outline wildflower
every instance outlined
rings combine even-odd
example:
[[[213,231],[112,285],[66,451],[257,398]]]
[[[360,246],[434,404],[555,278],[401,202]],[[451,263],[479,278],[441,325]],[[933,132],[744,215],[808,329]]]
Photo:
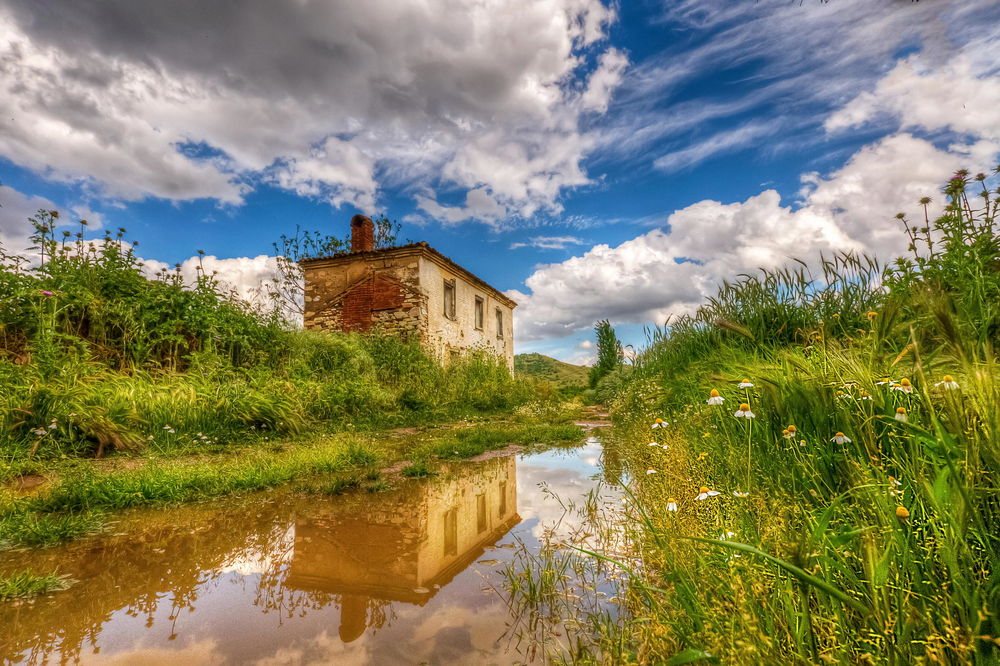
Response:
[[[652,447],[658,446],[660,445],[656,442],[651,442],[646,445]]]
[[[904,377],[900,381],[897,385],[890,387],[894,390],[897,390],[908,394],[913,392],[913,388],[909,379]]]
[[[797,434],[797,427],[793,424],[791,424],[787,426],[787,430],[793,435]]]
[[[669,450],[669,446],[670,445],[664,444],[660,447],[664,450]]]
[[[57,428],[58,427],[56,422],[53,421],[53,422],[48,425],[48,429],[53,430]]]
[[[749,379],[744,379],[738,384],[738,388],[745,389],[754,387],[754,386],[753,382],[752,384]]]
[[[734,413],[734,416],[738,418],[744,418],[751,419],[756,418],[754,414],[750,409],[750,405],[747,403],[741,403],[739,410]]]
[[[870,321],[874,319],[879,315],[876,311],[870,311],[866,313],[867,319]]]
[[[898,421],[904,423],[908,422],[907,410],[903,407],[898,407],[894,418]]]
[[[838,431],[830,441],[840,444],[850,443],[852,440],[846,436],[843,432]]]
[[[654,423],[653,423],[651,427],[654,428],[662,428],[666,426],[667,424],[660,418],[656,418]]]
[[[649,475],[657,473],[657,470],[656,470],[651,467],[646,469],[646,474]]]
[[[891,386],[891,385],[895,384],[895,382],[889,378],[887,377],[882,380],[875,383],[877,385],[885,385],[887,384]]]
[[[749,492],[733,491],[733,496],[739,498],[745,498],[749,496]]]
[[[894,476],[889,476],[888,479],[889,484],[889,488],[888,495],[891,497],[902,497],[903,491],[898,489],[902,484]]]
[[[805,441],[804,439],[799,441],[799,445],[804,447],[805,445],[806,447],[806,439]]]
[[[953,390],[959,388],[959,384],[955,381],[951,375],[944,375],[943,380],[935,384],[936,387],[940,387],[946,390]]]
[[[712,496],[716,496],[720,494],[719,491],[711,490],[707,487],[703,486],[699,488],[699,493],[695,499],[698,500],[704,500]]]
[[[906,523],[910,515],[909,511],[904,506],[900,505],[895,509],[895,514],[898,520],[902,523]]]
[[[707,438],[711,436],[710,433],[706,432],[702,434],[703,439],[704,438]]]
[[[172,426],[166,425],[161,429],[166,430],[170,430]]]
[[[864,390],[860,390],[860,399],[863,400],[872,400],[872,398],[871,394]]]
[[[676,500],[673,498],[668,498],[667,502],[667,506],[666,508],[668,512],[677,512],[678,508]]]
[[[787,429],[783,429],[782,432],[782,437],[786,439],[791,439],[794,435],[790,433]]]
[[[54,294],[53,292],[45,290],[43,290],[40,292],[42,295],[49,296],[53,296]]]
[[[708,400],[707,399],[707,404],[712,405],[722,405],[725,399],[720,395],[719,391],[714,389],[710,391],[710,396]]]
[[[707,452],[702,452],[697,456],[697,460],[702,460],[706,459],[708,455]]]

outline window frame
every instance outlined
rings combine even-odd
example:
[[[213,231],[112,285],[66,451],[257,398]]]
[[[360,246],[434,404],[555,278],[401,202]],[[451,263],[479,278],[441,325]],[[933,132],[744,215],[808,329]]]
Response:
[[[447,318],[453,320],[457,319],[456,310],[457,312],[457,280],[453,279],[443,278],[443,289],[442,293],[443,299],[443,315]],[[449,295],[449,288],[450,290],[450,298]]]
[[[495,307],[495,316],[497,327],[497,331],[496,338],[501,339],[505,338],[503,329],[504,327],[504,321],[503,310],[499,307]]]
[[[474,328],[481,331],[484,330],[485,324],[485,299],[481,296],[476,295],[474,303]]]

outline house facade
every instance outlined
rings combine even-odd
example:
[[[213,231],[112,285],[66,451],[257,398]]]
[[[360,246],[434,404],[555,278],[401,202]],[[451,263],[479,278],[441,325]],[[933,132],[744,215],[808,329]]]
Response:
[[[416,338],[442,362],[448,362],[470,349],[483,348],[504,358],[509,367],[513,367],[513,313],[516,303],[502,293],[423,242],[381,249],[374,248],[374,225],[368,217],[357,215],[351,220],[352,237],[351,252],[301,261],[305,281],[304,328],[333,331],[366,332],[377,329],[387,333]]]

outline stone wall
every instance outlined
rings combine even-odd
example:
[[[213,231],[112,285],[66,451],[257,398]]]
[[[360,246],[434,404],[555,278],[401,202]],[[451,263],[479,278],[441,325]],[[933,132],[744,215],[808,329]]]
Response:
[[[426,336],[426,299],[418,284],[418,260],[416,256],[378,257],[367,256],[354,259],[342,258],[329,265],[306,265],[306,283],[304,324],[306,328],[333,331],[367,332],[376,328],[388,334],[413,336],[423,341]]]
[[[363,252],[304,263],[305,277],[304,327],[309,329],[365,332],[378,328],[386,333],[417,337],[433,355],[445,363],[470,349],[482,348],[498,355],[513,369],[513,310],[509,300],[422,244],[383,251]],[[455,282],[455,316],[445,313],[444,285],[446,280]],[[483,303],[483,326],[477,327],[475,312],[477,296]],[[504,323],[498,331],[496,313],[499,309]]]

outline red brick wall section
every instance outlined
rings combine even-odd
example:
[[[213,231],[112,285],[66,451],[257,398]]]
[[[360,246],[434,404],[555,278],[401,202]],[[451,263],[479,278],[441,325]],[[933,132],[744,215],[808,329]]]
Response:
[[[365,332],[370,330],[374,322],[373,312],[388,310],[400,310],[405,312],[412,307],[404,303],[406,295],[400,283],[380,275],[375,275],[361,281],[348,291],[343,298],[341,309],[341,326],[344,331]]]
[[[374,225],[371,219],[362,215],[356,215],[352,217],[350,224],[352,233],[351,252],[362,252],[374,250]]]

